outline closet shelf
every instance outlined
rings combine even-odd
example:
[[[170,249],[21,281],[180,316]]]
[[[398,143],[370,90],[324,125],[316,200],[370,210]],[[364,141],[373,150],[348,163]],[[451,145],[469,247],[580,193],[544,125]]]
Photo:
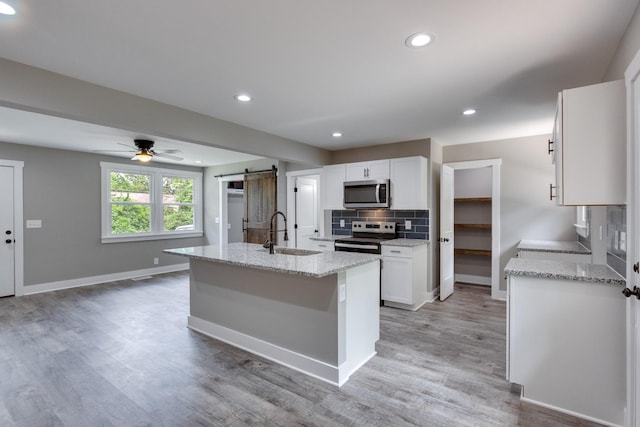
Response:
[[[487,250],[467,249],[454,249],[455,256],[456,255],[466,255],[485,256],[491,256],[491,250]]]
[[[455,197],[454,202],[489,202],[493,199],[490,197],[475,197],[473,198],[456,198]]]
[[[479,229],[491,229],[491,224],[479,224],[461,223],[457,223],[453,225],[458,228]]]

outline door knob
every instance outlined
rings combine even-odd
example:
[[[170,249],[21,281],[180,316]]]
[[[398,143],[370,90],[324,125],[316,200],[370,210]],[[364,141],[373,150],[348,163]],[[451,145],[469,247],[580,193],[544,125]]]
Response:
[[[13,241],[12,239],[6,239],[5,242],[6,244],[10,244],[14,242]]]
[[[640,262],[636,262],[633,266],[633,270],[635,273],[639,273],[640,271]]]
[[[636,286],[634,286],[633,290],[629,289],[630,288],[625,288],[622,292],[626,298],[630,297],[633,295],[635,295],[639,300],[640,298],[640,288],[639,288]]]
[[[441,238],[437,240],[439,240],[439,242],[449,242],[449,239],[447,238]]]
[[[5,233],[7,235],[11,235],[12,233],[12,231],[10,230],[6,230]]]

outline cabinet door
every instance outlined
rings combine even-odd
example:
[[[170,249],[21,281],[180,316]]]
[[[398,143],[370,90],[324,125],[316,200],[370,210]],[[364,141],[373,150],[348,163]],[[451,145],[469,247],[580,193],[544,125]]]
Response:
[[[614,81],[562,91],[561,144],[555,148],[560,148],[556,162],[559,184],[560,196],[557,203],[565,205],[618,205],[626,203],[626,172],[625,90],[623,81]]]
[[[563,131],[562,133],[563,126],[562,103],[562,92],[558,96],[554,128],[553,158],[552,158],[555,165],[555,188],[550,188],[550,198],[555,198],[556,205],[562,205],[563,203],[562,163],[563,143]]]
[[[428,162],[426,158],[419,156],[413,157],[391,159],[390,164],[391,196],[391,210],[424,210],[428,209]]]
[[[321,184],[323,197],[322,209],[327,210],[339,210],[344,209],[343,196],[344,198],[343,187],[345,179],[345,167],[344,163],[339,165],[332,165],[323,167]]]
[[[382,257],[381,284],[381,299],[383,300],[406,304],[413,304],[413,291],[412,260],[409,258],[391,257]]]
[[[368,162],[359,162],[357,163],[350,163],[346,165],[346,181],[359,181],[368,179],[367,176],[367,168]]]
[[[389,179],[390,175],[390,168],[389,164],[390,164],[389,160],[380,160],[378,161],[372,161],[368,162],[367,169],[367,179]]]

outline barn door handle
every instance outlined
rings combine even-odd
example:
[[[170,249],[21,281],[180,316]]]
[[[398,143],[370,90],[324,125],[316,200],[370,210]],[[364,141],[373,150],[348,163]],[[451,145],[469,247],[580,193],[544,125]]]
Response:
[[[551,155],[551,154],[554,150],[551,147],[554,142],[550,138],[548,141],[548,154]]]
[[[449,238],[441,238],[437,240],[440,242],[445,242],[443,243],[449,242]]]

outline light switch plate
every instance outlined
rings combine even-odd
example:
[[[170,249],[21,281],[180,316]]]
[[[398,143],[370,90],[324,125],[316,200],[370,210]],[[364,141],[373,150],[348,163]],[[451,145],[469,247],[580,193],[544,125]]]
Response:
[[[344,284],[340,284],[339,287],[339,302],[342,302],[346,300],[346,285]]]
[[[404,226],[405,230],[411,230],[412,226],[412,224],[410,220],[405,220],[405,224]]]
[[[626,232],[622,231],[620,231],[619,234],[619,250],[623,252],[626,252]]]
[[[31,229],[38,228],[42,228],[42,221],[40,220],[26,220],[26,228]]]
[[[340,221],[340,227],[343,228],[345,227],[345,221],[346,220],[342,219]]]

